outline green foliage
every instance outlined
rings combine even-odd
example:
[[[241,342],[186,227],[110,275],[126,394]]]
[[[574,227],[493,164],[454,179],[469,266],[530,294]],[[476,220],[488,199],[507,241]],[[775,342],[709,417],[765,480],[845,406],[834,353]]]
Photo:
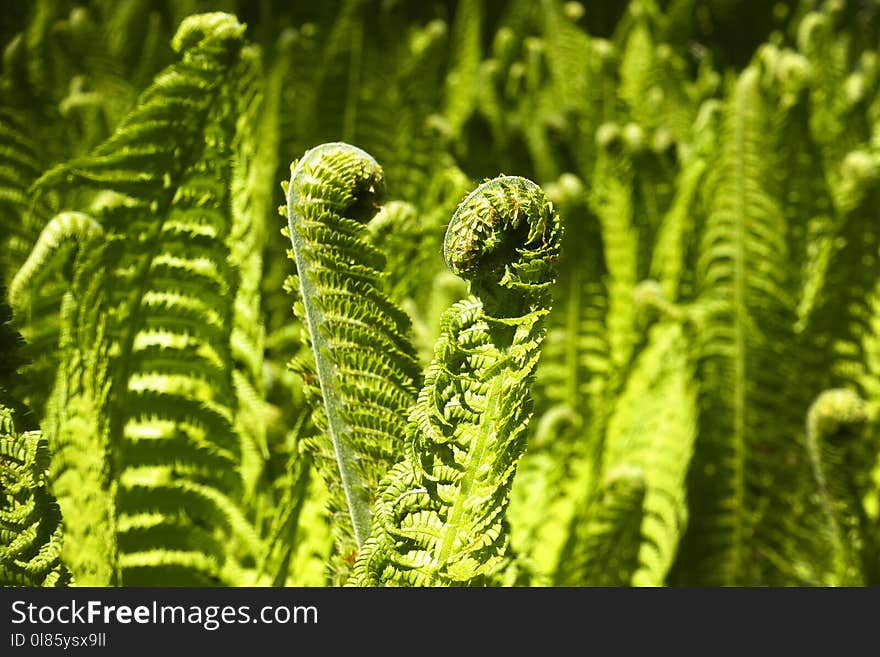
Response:
[[[337,548],[343,556],[356,553],[370,535],[372,502],[380,478],[402,454],[404,415],[414,397],[418,375],[414,353],[407,339],[408,323],[406,316],[389,301],[382,291],[380,278],[384,257],[365,240],[365,223],[371,219],[383,190],[383,172],[370,155],[349,145],[340,143],[317,146],[292,165],[288,194],[288,230],[298,274],[288,285],[300,293],[296,310],[306,329],[314,360],[302,367],[313,409],[313,421],[322,436],[315,444],[315,458],[331,493],[331,511],[337,519]]]
[[[602,485],[595,499],[591,501],[588,513],[575,517],[555,578],[556,583],[563,586],[629,586],[633,584],[633,575],[639,567],[639,552],[645,511],[644,507],[645,487],[640,470],[624,468],[610,473]]]
[[[45,477],[49,456],[46,439],[38,432],[16,433],[10,409],[0,406],[0,504],[0,583],[4,586],[64,586],[70,582],[70,575],[61,558],[62,531],[60,509],[49,491]]]
[[[72,285],[62,306],[62,359],[47,421],[52,430],[54,488],[70,525],[69,542],[99,543],[69,563],[79,583],[219,582],[231,536],[238,536],[246,548],[249,531],[228,495],[242,486],[238,469],[241,449],[233,428],[237,402],[233,389],[231,340],[233,301],[240,275],[226,243],[236,222],[247,220],[230,199],[235,163],[237,117],[250,101],[255,54],[241,47],[242,26],[226,15],[207,15],[186,20],[173,40],[182,60],[162,73],[114,135],[91,154],[51,170],[37,183],[36,194],[59,193],[73,181],[109,199],[97,212],[104,237],[98,248],[79,249]],[[75,223],[52,221],[22,271],[27,279],[48,260],[59,226],[93,225],[77,214]]]
[[[544,333],[543,320],[548,311],[561,230],[555,209],[535,184],[522,178],[502,177],[483,183],[463,201],[451,219],[444,242],[444,255],[450,270],[469,281],[469,297],[451,307],[444,316],[433,359],[407,428],[407,458],[393,468],[380,489],[374,532],[355,565],[355,584],[466,585],[489,581],[500,572],[507,541],[504,513],[517,463],[525,448],[525,428],[531,414],[527,390],[537,362]]]
[[[675,322],[652,327],[648,344],[642,352],[608,422],[601,484],[597,498],[575,517],[557,577],[559,583],[567,585],[606,585],[605,577],[622,578],[615,583],[648,586],[662,585],[671,566],[687,523],[687,511],[685,481],[696,436],[696,387],[693,382],[694,363],[689,361],[687,346],[691,337]],[[629,564],[621,563],[607,575],[600,565],[612,555],[630,554]]]
[[[851,586],[863,585],[876,577],[876,533],[862,507],[862,499],[866,491],[869,474],[876,458],[876,445],[864,439],[864,427],[867,418],[863,401],[850,390],[837,389],[823,392],[810,407],[807,420],[807,438],[810,456],[825,518],[827,538],[832,549],[830,582],[840,585]]]
[[[761,87],[760,70],[753,65],[742,73],[732,89],[724,112],[719,161],[711,172],[707,191],[711,200],[697,258],[697,282],[702,302],[711,306],[701,338],[704,357],[700,365],[704,382],[700,405],[717,420],[700,432],[705,449],[697,451],[691,489],[702,491],[690,528],[695,540],[686,540],[684,550],[695,549],[692,564],[700,580],[735,585],[772,576],[762,573],[763,564],[751,554],[765,549],[782,562],[793,558],[786,551],[790,525],[798,512],[782,494],[798,490],[804,470],[803,448],[797,444],[797,418],[787,413],[786,382],[797,376],[796,360],[788,356],[794,344],[794,309],[789,272],[785,217],[775,196],[772,162],[762,151],[775,138],[770,123],[767,93]],[[701,571],[702,550],[711,555]],[[759,443],[767,445],[770,453],[758,448]],[[708,472],[708,460],[715,466]]]
[[[877,585],[880,581],[880,220],[880,12],[875,1],[712,2],[471,0],[248,3],[235,0],[43,0],[11,7],[0,28],[0,279],[0,465],[0,570],[4,584],[443,585]],[[272,209],[282,203],[283,231]]]
[[[63,534],[59,506],[49,490],[46,472],[50,460],[46,439],[38,430],[29,430],[35,419],[17,398],[15,381],[19,370],[24,363],[21,336],[10,327],[11,311],[3,294],[0,298],[0,353],[4,354],[0,371],[0,586],[63,586],[70,583],[70,574],[61,557]],[[6,292],[0,277],[0,293]]]

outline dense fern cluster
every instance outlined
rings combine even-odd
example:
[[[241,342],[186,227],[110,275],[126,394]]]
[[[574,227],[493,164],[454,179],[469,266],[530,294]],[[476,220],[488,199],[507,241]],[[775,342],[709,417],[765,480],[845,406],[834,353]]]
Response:
[[[880,585],[880,70],[880,4],[875,0],[788,0],[776,3],[682,0],[480,0],[303,2],[42,0],[15,6],[0,26],[4,49],[0,92],[0,583],[8,585]]]

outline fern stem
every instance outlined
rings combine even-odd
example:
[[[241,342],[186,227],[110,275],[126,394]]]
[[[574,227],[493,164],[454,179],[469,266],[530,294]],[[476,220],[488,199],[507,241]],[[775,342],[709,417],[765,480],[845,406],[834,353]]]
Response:
[[[456,498],[448,517],[448,523],[437,548],[437,562],[446,563],[451,555],[457,538],[458,528],[461,526],[468,501],[473,491],[477,473],[482,467],[468,469],[463,475],[460,485],[460,493]],[[487,420],[478,429],[472,448],[471,461],[481,465],[486,463],[486,452],[490,447],[498,427],[501,408],[500,402],[507,383],[503,375],[495,378],[488,393],[488,405],[485,412]]]
[[[312,268],[305,254],[308,247],[295,225],[305,220],[302,212],[297,210],[304,201],[299,192],[304,169],[323,156],[323,152],[342,147],[336,143],[314,149],[301,159],[292,173],[288,194],[288,226],[300,284],[300,289],[320,386],[323,394],[322,398],[341,479],[358,547],[369,537],[371,514],[367,488],[358,475],[355,465],[356,455],[345,436],[352,430],[340,412],[340,404],[336,402],[342,397],[331,372],[332,364],[322,355],[331,349],[319,326],[322,320],[322,314],[316,303],[318,290],[312,279]],[[357,149],[362,157],[378,170],[378,165],[371,156]]]

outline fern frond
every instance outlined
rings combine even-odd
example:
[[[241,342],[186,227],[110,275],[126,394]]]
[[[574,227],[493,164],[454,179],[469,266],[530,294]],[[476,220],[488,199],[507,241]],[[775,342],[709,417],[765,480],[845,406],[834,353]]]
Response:
[[[638,531],[608,528],[611,538],[624,531],[629,538],[628,549],[636,551],[624,583],[639,586],[659,586],[664,584],[687,523],[687,511],[685,481],[696,435],[697,411],[697,389],[693,374],[694,364],[689,355],[691,339],[678,323],[664,321],[651,329],[648,343],[639,355],[607,425],[603,455],[603,482],[616,472],[636,469],[642,487],[640,508],[631,511],[638,517]],[[604,483],[599,489],[599,500],[589,493],[573,520],[570,537],[560,560],[557,582],[569,585],[593,585],[602,581],[601,558],[610,547],[582,529],[598,519],[607,522],[602,500]],[[623,517],[616,520],[628,527],[633,518]]]
[[[90,583],[107,583],[121,563],[121,580],[155,584],[165,582],[218,583],[226,569],[223,559],[251,553],[255,547],[243,522],[220,523],[207,537],[202,527],[218,517],[233,518],[241,485],[237,469],[241,447],[233,425],[238,404],[232,380],[233,299],[240,283],[239,262],[231,259],[227,243],[240,208],[231,205],[233,147],[238,143],[236,112],[254,97],[254,52],[243,46],[244,27],[226,13],[187,17],[172,41],[182,60],[159,75],[115,134],[89,154],[48,172],[37,184],[37,194],[66,191],[71,182],[112,194],[119,201],[103,208],[100,219],[105,238],[102,247],[79,256],[64,323],[65,356],[53,400],[54,485],[67,520],[78,533],[69,535],[70,550],[108,560],[95,574],[88,563],[81,566]],[[164,538],[173,530],[187,547],[163,552]],[[153,491],[165,504],[155,513],[140,490]],[[193,486],[209,491],[198,505],[189,505]],[[151,532],[144,532],[136,519],[152,515]],[[104,545],[86,547],[99,534]],[[125,550],[116,558],[116,538]],[[215,546],[205,550],[206,539]]]
[[[674,304],[681,298],[691,298],[693,293],[692,271],[696,257],[693,238],[697,231],[697,215],[700,211],[699,202],[700,185],[705,184],[710,168],[711,159],[717,151],[717,137],[719,130],[720,104],[716,101],[707,101],[699,110],[693,128],[694,137],[688,158],[683,162],[676,181],[675,194],[658,230],[651,256],[650,276],[661,284],[665,299]]]
[[[543,31],[545,35],[547,54],[547,62],[555,88],[555,92],[561,102],[563,111],[585,111],[585,105],[590,104],[591,88],[598,80],[592,62],[583,60],[592,58],[584,55],[594,47],[591,37],[576,25],[576,19],[558,3],[546,1],[542,3]]]
[[[274,217],[273,194],[278,158],[277,148],[279,136],[281,87],[288,59],[277,57],[272,68],[264,77],[257,51],[247,54],[251,65],[246,69],[250,79],[240,81],[244,92],[237,98],[234,112],[237,117],[232,157],[233,161],[230,196],[232,222],[227,239],[230,262],[239,273],[233,308],[233,326],[230,341],[235,370],[232,375],[237,398],[236,431],[241,440],[241,475],[244,488],[244,503],[253,512],[258,526],[262,519],[258,488],[267,482],[268,462],[271,458],[268,435],[264,378],[265,328],[262,315],[263,253],[267,245],[270,218]],[[282,40],[277,49],[283,52],[285,45]]]
[[[9,296],[17,321],[28,344],[31,361],[22,373],[28,383],[28,403],[39,416],[43,415],[60,360],[61,304],[70,285],[69,274],[78,255],[99,246],[103,238],[103,227],[87,213],[71,211],[60,213],[50,220],[37,239],[30,254],[16,273],[10,284]]]
[[[697,432],[697,391],[692,360],[689,355],[693,338],[678,325],[661,323],[652,329],[647,346],[641,353],[630,375],[627,385],[618,400],[614,415],[609,420],[605,445],[605,467],[610,473],[617,463],[632,464],[641,469],[645,483],[644,518],[642,526],[643,541],[639,552],[638,569],[633,572],[632,585],[662,586],[676,554],[679,542],[687,525],[687,513],[685,482]]]
[[[631,297],[633,288],[641,278],[639,274],[639,235],[636,222],[632,188],[634,184],[632,164],[625,155],[614,151],[619,145],[607,141],[618,137],[609,135],[618,128],[605,125],[597,131],[597,138],[604,148],[598,157],[591,187],[591,205],[600,223],[606,263],[608,270],[608,308],[606,321],[610,361],[616,369],[621,369],[629,363],[638,335]]]
[[[66,247],[70,247],[75,243],[82,246],[87,246],[92,242],[100,242],[103,232],[102,226],[90,216],[80,212],[64,212],[53,218],[43,230],[26,261],[21,266],[10,283],[9,292],[10,303],[18,315],[27,313],[28,300],[27,295],[39,289],[42,280],[58,267],[56,263],[62,260],[64,254],[58,254]]]
[[[0,242],[4,254],[0,263],[4,277],[8,280],[25,259],[35,237],[33,227],[26,220],[29,188],[39,175],[40,167],[37,144],[28,131],[26,114],[4,107],[0,109],[0,227],[2,231]]]
[[[397,464],[382,482],[372,535],[355,563],[354,584],[465,585],[489,582],[503,566],[508,534],[504,520],[512,480],[525,445],[525,428],[530,416],[528,393],[544,335],[543,320],[548,311],[561,230],[557,213],[540,188],[524,178],[502,177],[483,183],[460,204],[448,227],[444,243],[445,260],[451,270],[469,281],[470,296],[450,308],[444,316],[442,331],[417,402],[409,415],[407,459]]]
[[[306,382],[316,403],[312,419],[322,434],[322,444],[316,445],[318,465],[331,491],[332,511],[340,524],[336,528],[339,551],[343,556],[363,545],[371,532],[372,499],[381,476],[402,454],[406,412],[414,398],[418,370],[413,350],[407,339],[408,317],[388,300],[382,288],[383,256],[368,244],[365,224],[375,213],[383,184],[382,170],[370,155],[352,146],[336,142],[313,148],[293,164],[287,199],[288,229],[296,264],[300,302],[294,307],[305,326],[313,357]]]
[[[822,536],[832,548],[828,561],[831,571],[826,581],[832,585],[855,586],[865,585],[876,574],[876,546],[872,545],[872,531],[863,506],[863,501],[871,471],[877,457],[877,445],[872,443],[864,431],[867,419],[864,401],[850,390],[838,389],[823,392],[809,409],[806,428],[808,448],[824,517],[825,529]]]
[[[645,517],[644,501],[645,484],[638,468],[623,466],[609,473],[600,488],[597,498],[590,504],[586,515],[575,515],[568,540],[562,551],[554,584],[561,586],[630,586],[639,564],[639,554],[643,544],[642,528]]]
[[[696,279],[703,298],[712,308],[699,332],[702,357],[698,372],[702,382],[699,438],[688,484],[691,506],[691,520],[679,560],[684,581],[725,584],[798,581],[792,571],[803,542],[801,522],[808,513],[805,507],[809,473],[794,403],[789,403],[789,382],[799,378],[794,352],[794,302],[787,244],[787,227],[767,152],[775,152],[777,143],[772,121],[773,96],[763,87],[758,66],[753,64],[740,75],[726,102],[719,153],[706,192],[712,208],[702,232]]]
[[[626,104],[634,121],[643,126],[653,126],[657,116],[657,103],[648,103],[646,98],[654,86],[655,51],[656,47],[649,20],[640,3],[634,3],[629,9],[633,17],[622,48],[620,67],[620,81],[619,92],[622,99]],[[659,94],[655,93],[654,101]],[[660,89],[655,90],[662,94]]]
[[[625,104],[631,119],[650,132],[664,131],[669,139],[680,141],[688,138],[700,100],[700,90],[691,83],[686,62],[671,43],[662,43],[663,27],[663,18],[655,8],[648,7],[645,3],[631,3],[628,8],[627,21],[622,22],[617,40],[621,43],[620,82],[619,91],[621,99]]]
[[[49,458],[46,438],[36,431],[20,433],[16,431],[11,410],[0,404],[0,586],[64,586],[70,583],[70,575],[61,557],[63,537],[60,509],[48,489],[46,474]]]

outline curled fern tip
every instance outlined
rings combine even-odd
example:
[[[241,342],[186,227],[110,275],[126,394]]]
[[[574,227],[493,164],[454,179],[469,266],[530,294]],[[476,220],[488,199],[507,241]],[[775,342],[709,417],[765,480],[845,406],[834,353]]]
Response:
[[[480,287],[498,285],[509,289],[552,282],[559,250],[561,231],[558,215],[540,187],[528,179],[514,176],[501,176],[483,183],[464,199],[452,217],[444,239],[444,255],[447,265],[452,272]]]

